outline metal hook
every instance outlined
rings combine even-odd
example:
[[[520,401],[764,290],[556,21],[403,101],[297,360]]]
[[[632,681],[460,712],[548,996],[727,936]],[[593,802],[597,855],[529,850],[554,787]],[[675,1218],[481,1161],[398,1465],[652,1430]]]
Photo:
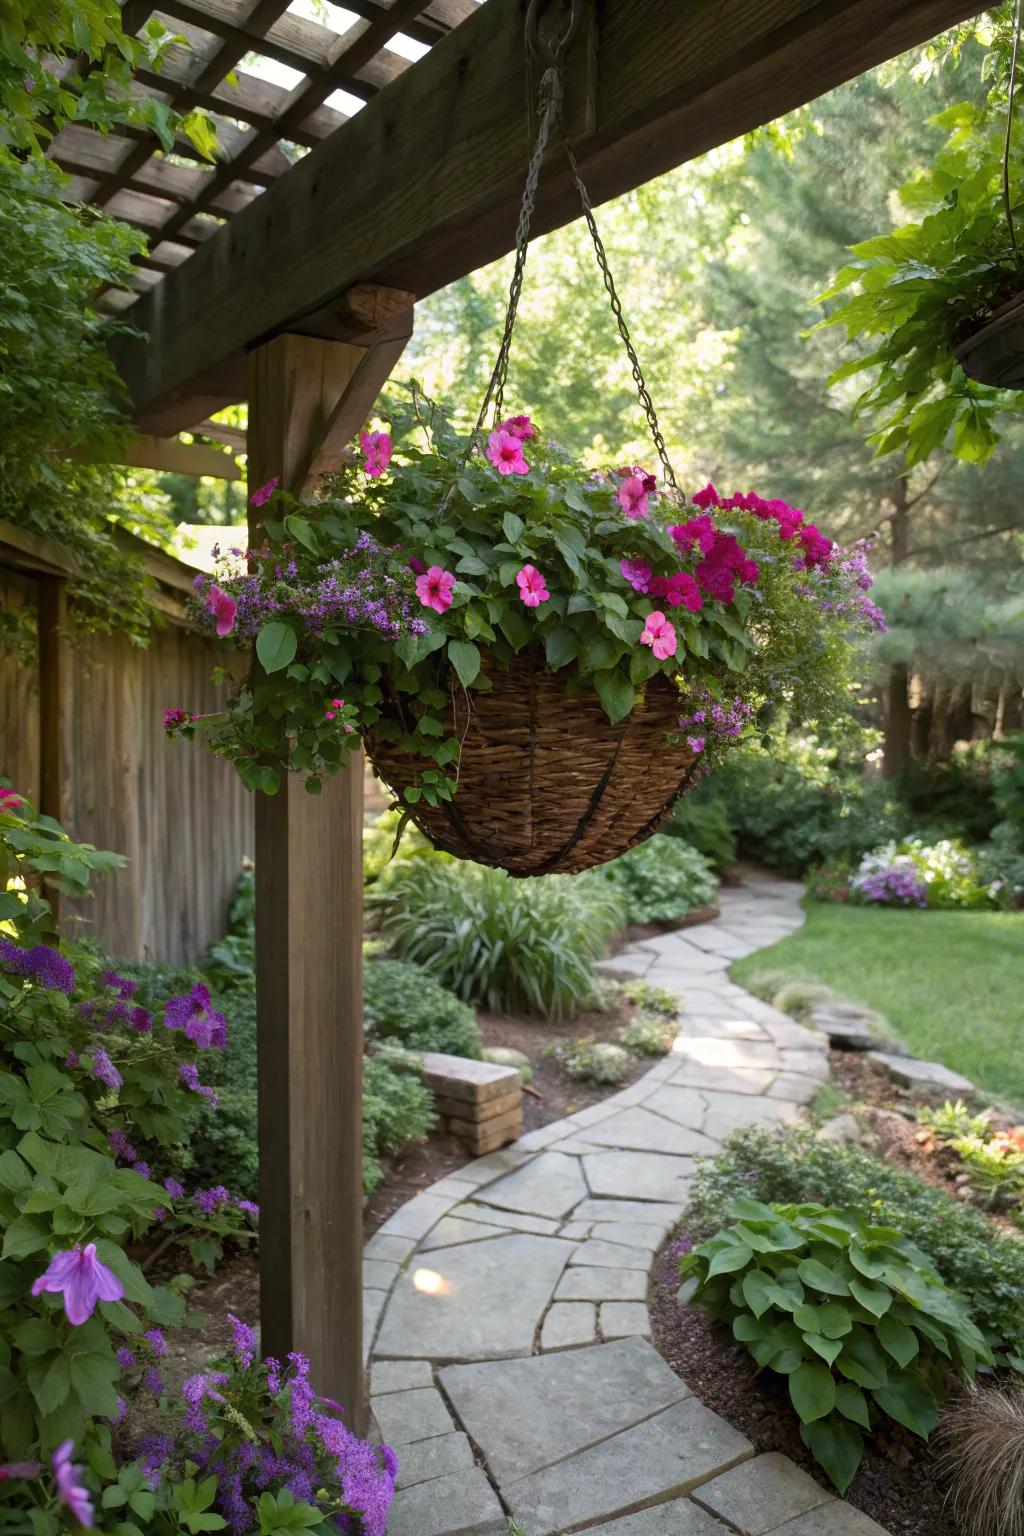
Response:
[[[559,67],[578,32],[583,20],[583,0],[568,0],[570,15],[565,31],[559,36],[543,42],[540,36],[540,17],[550,4],[550,0],[529,0],[525,24],[525,38],[527,51],[530,57],[543,65]]]

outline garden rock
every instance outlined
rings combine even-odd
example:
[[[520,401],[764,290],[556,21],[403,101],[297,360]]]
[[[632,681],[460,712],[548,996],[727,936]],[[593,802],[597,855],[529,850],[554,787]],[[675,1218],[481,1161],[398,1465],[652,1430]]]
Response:
[[[828,1035],[831,1043],[836,1048],[851,1051],[884,1050],[889,1043],[882,1029],[885,1023],[881,1015],[853,1004],[841,1002],[826,1002],[813,1009],[809,1017],[815,1027]]]
[[[950,1094],[971,1095],[975,1094],[975,1086],[969,1079],[937,1062],[924,1061],[880,1051],[870,1051],[868,1060],[885,1070],[896,1082],[906,1087],[928,1091],[935,1090]]]
[[[521,1083],[528,1083],[533,1076],[533,1069],[529,1057],[523,1052],[510,1047],[495,1046],[484,1049],[482,1053],[484,1060],[495,1065],[514,1068],[519,1072]]]
[[[856,1143],[862,1139],[861,1127],[853,1114],[843,1113],[829,1120],[818,1129],[817,1140],[839,1143]]]

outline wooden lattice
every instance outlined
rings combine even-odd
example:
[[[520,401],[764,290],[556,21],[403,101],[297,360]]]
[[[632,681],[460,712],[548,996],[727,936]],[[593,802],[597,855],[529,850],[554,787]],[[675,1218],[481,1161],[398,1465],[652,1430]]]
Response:
[[[208,164],[182,136],[169,156],[154,135],[125,127],[105,135],[77,125],[63,128],[49,153],[71,175],[70,196],[103,209],[146,232],[150,248],[137,262],[133,291],[111,290],[102,296],[101,307],[120,313],[190,257],[212,234],[348,119],[327,100],[338,90],[366,102],[412,65],[410,59],[389,45],[400,35],[428,48],[478,9],[478,0],[347,0],[343,10],[358,17],[344,32],[307,17],[304,7],[277,0],[125,0],[124,30],[137,34],[153,16],[186,41],[169,47],[161,73],[140,71],[135,87],[183,113],[197,106],[209,112],[216,123],[219,151],[215,165]],[[252,55],[286,66],[300,76],[290,88],[262,78],[252,70]],[[338,6],[324,6],[325,15],[338,15]]]

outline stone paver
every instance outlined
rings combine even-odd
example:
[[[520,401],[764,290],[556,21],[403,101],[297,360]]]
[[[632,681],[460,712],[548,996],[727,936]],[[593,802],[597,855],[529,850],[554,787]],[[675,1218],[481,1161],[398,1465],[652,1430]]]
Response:
[[[716,1472],[746,1458],[753,1452],[749,1441],[696,1399],[692,1397],[563,1461],[512,1483],[505,1490],[514,1516],[532,1536],[556,1536],[567,1528],[629,1512],[644,1504],[687,1492]]]
[[[451,1360],[492,1359],[530,1353],[538,1327],[567,1262],[572,1245],[564,1240],[511,1232],[503,1237],[428,1252],[419,1266],[414,1257],[392,1291],[375,1347],[378,1356]]]
[[[577,1160],[556,1151],[544,1151],[521,1168],[485,1188],[478,1196],[485,1204],[544,1218],[565,1218],[588,1192]]]
[[[455,1411],[504,1487],[558,1463],[639,1423],[692,1394],[648,1342],[636,1339],[627,1341],[513,1361],[446,1367],[440,1373],[441,1383]]]
[[[685,1009],[672,1051],[629,1087],[457,1170],[397,1211],[367,1245],[367,1329],[381,1323],[372,1351],[372,1406],[382,1435],[397,1445],[401,1470],[387,1536],[507,1536],[509,1511],[529,1536],[581,1531],[617,1536],[888,1536],[881,1527],[832,1495],[781,1455],[756,1456],[746,1439],[698,1400],[651,1346],[646,1292],[653,1257],[685,1208],[696,1157],[713,1153],[737,1127],[793,1124],[828,1076],[828,1034],[802,1025],[728,980],[731,957],[752,953],[801,926],[798,885],[754,876],[743,888],[722,890],[720,919],[698,928],[655,936],[601,964],[606,973],[644,975],[651,984],[681,992]],[[966,1092],[970,1085],[954,1078],[948,1091]]]
[[[725,1521],[742,1536],[762,1536],[812,1509],[835,1502],[832,1495],[811,1477],[782,1454],[769,1453],[748,1461],[704,1485],[695,1492],[695,1500]]]
[[[685,1203],[693,1171],[693,1159],[653,1153],[609,1150],[585,1155],[582,1159],[587,1183],[594,1195],[610,1197],[629,1197],[639,1192],[648,1195],[652,1200]]]
[[[545,1318],[541,1334],[540,1347],[545,1352],[595,1343],[597,1336],[597,1306],[591,1302],[556,1302],[550,1308]]]
[[[608,1301],[601,1304],[599,1316],[601,1333],[606,1340],[636,1336],[650,1338],[651,1330],[650,1317],[645,1303],[638,1302]]]

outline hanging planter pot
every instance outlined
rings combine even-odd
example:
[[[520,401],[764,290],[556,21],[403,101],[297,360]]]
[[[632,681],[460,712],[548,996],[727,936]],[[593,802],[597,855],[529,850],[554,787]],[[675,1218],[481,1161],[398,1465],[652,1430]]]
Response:
[[[679,490],[572,150],[561,123],[561,57],[570,35],[544,50],[536,41],[537,0],[532,1],[527,32],[543,70],[538,133],[526,180],[506,322],[496,363],[473,432],[459,433],[445,412],[411,386],[408,404],[392,406],[389,431],[365,432],[310,505],[279,494],[273,482],[252,497],[266,512],[263,543],[197,586],[193,611],[229,643],[253,641],[251,667],[220,715],[199,719],[178,708],[164,716],[171,734],[204,734],[251,788],[273,794],[287,771],[298,773],[313,793],[361,741],[395,799],[438,849],[523,876],[584,870],[614,858],[653,833],[678,799],[743,732],[747,719],[764,702],[823,718],[846,697],[847,629],[877,623],[863,549],[844,554],[795,508],[748,493],[723,499],[710,484],[689,501]],[[503,401],[536,187],[547,141],[558,125],[661,470],[660,480],[639,465],[589,471],[523,415],[503,416]]]
[[[413,819],[435,847],[460,857],[503,868],[518,876],[577,872],[603,863],[650,836],[696,777],[697,754],[687,747],[667,750],[669,734],[677,732],[681,710],[678,690],[669,679],[658,675],[640,688],[638,701],[627,717],[613,725],[594,691],[567,696],[563,679],[549,669],[542,648],[530,647],[503,668],[486,661],[485,672],[493,687],[472,697],[453,686],[445,718],[446,731],[461,742],[457,794],[436,804],[417,807]],[[401,800],[416,783],[423,764],[415,755],[370,729],[365,745],[377,773]],[[388,686],[382,710],[384,720],[400,723],[406,735],[414,724],[416,703]]]
[[[1018,294],[994,310],[987,321],[964,337],[954,348],[954,354],[968,376],[977,382],[997,388],[1024,389],[1024,294]]]

